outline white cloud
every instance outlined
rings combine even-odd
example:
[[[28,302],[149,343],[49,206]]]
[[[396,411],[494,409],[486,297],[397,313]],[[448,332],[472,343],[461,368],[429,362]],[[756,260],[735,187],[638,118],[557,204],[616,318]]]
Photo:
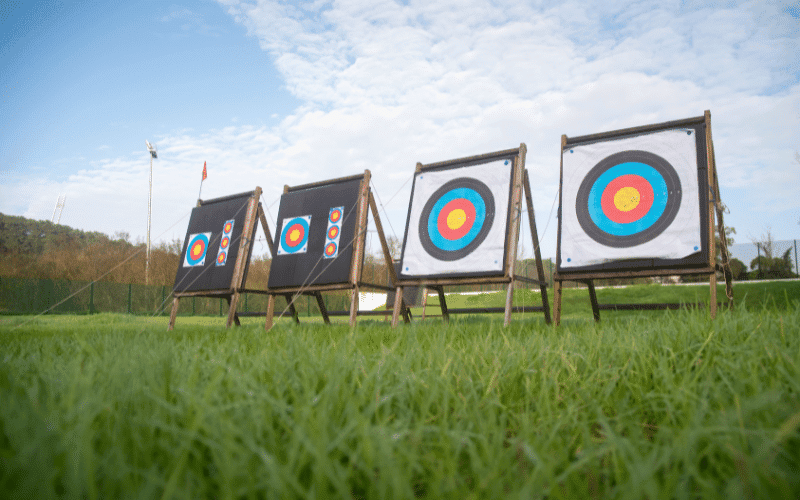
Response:
[[[380,196],[389,207],[391,224],[402,238],[410,190],[409,180],[417,160],[425,163],[527,145],[539,230],[543,232],[558,183],[560,138],[699,115],[710,108],[723,196],[730,190],[728,224],[748,228],[754,211],[797,210],[798,167],[794,159],[800,127],[798,23],[780,5],[752,2],[725,8],[658,2],[592,4],[569,2],[553,7],[535,7],[522,2],[356,0],[294,5],[282,2],[220,0],[229,13],[259,41],[285,79],[287,88],[304,103],[274,126],[237,125],[199,133],[185,131],[158,138],[160,159],[155,161],[154,218],[163,229],[193,206],[203,161],[209,161],[209,177],[203,189],[204,198],[244,191],[261,184],[268,204],[277,200],[284,186],[359,173],[369,167]],[[42,214],[64,190],[79,194],[101,209],[99,228],[110,233],[122,228],[137,236],[144,230],[113,225],[131,214],[147,213],[141,181],[146,181],[147,160],[139,155],[110,160],[39,192],[27,213]],[[550,223],[542,245],[545,257],[555,253],[555,222]],[[182,237],[185,225],[166,237]],[[62,222],[70,225],[67,206]]]

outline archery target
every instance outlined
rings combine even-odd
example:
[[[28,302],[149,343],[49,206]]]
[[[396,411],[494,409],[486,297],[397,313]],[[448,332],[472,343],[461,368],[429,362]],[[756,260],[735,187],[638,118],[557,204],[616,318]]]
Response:
[[[341,228],[341,224],[344,207],[340,206],[341,207],[334,207],[330,209],[326,234],[326,240],[323,252],[323,257],[328,259],[335,258],[338,254],[338,250]]]
[[[562,218],[561,253],[560,266],[564,268],[592,265],[623,259],[681,259],[701,250],[701,242],[696,133],[695,129],[673,129],[639,136],[569,147],[563,151]]]
[[[247,234],[243,233],[253,193],[249,192],[218,199],[206,200],[199,206],[193,208],[183,243],[178,267],[173,288],[174,292],[185,292],[219,290],[229,290],[233,285],[234,273],[237,261],[242,263],[245,274],[249,263],[250,253],[240,254],[240,242],[242,238],[252,241],[258,224],[253,224]],[[199,258],[203,246],[205,246],[205,256]]]
[[[353,265],[360,265],[353,262],[354,247],[352,243],[359,235],[357,231],[357,211],[361,196],[363,178],[338,179],[317,183],[312,187],[292,189],[282,195],[278,211],[274,247],[276,251],[269,273],[268,288],[298,287],[310,284],[328,284],[349,282]],[[293,238],[291,226],[297,226]]]
[[[307,249],[311,215],[306,216],[293,217],[284,219],[277,254],[279,255],[305,253]]]
[[[324,252],[324,256],[327,258],[332,258],[336,256],[338,248],[338,246],[336,242],[329,242],[326,246]]]
[[[344,207],[337,207],[331,209],[329,217],[329,224],[336,224],[340,222],[342,215]]]
[[[212,232],[207,232],[205,233],[198,233],[190,235],[185,257],[183,267],[203,266],[204,264]]]
[[[423,208],[418,227],[420,241],[424,249],[434,258],[444,261],[453,261],[467,256],[484,241],[493,223],[493,217],[487,217],[487,214],[495,214],[494,197],[486,184],[473,178],[462,177],[445,183],[432,195]]]
[[[231,236],[235,220],[227,220],[223,226],[219,249],[216,261],[216,266],[224,266],[227,261],[228,252],[231,242]]]
[[[403,276],[419,276],[472,273],[494,273],[503,271],[512,166],[512,160],[504,159],[487,163],[453,169],[418,172],[415,177],[401,269]]]

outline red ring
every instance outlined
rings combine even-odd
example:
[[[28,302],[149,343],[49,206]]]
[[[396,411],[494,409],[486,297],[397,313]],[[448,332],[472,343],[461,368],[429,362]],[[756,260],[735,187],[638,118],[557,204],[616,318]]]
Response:
[[[302,224],[296,223],[289,227],[285,233],[285,242],[288,247],[295,247],[304,241],[305,230]],[[289,237],[295,229],[296,230],[300,231],[300,235],[297,240],[298,241],[292,242]]]
[[[464,198],[456,198],[447,203],[441,210],[437,218],[437,228],[442,237],[449,240],[456,240],[461,238],[467,234],[474,224],[476,217],[476,211],[474,205]],[[452,229],[447,225],[447,218],[453,211],[459,209],[465,212],[466,218],[465,222],[458,228]]]
[[[190,250],[190,258],[194,260],[198,259],[202,255],[205,250],[205,246],[204,241],[198,239],[193,245]]]
[[[653,189],[649,182],[644,178],[638,175],[632,174],[626,174],[618,177],[609,182],[606,187],[601,196],[601,208],[604,214],[612,221],[616,223],[623,224],[633,222],[638,220],[645,216],[653,205],[654,197]],[[614,202],[614,197],[618,191],[626,187],[631,187],[637,190],[640,196],[639,204],[631,210],[626,212],[618,209]]]

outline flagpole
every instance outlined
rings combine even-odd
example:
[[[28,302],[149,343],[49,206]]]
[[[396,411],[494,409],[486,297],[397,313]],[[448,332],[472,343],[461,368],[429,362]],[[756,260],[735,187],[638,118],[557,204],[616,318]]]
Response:
[[[204,162],[203,172],[202,175],[199,193],[198,194],[198,203],[201,199],[202,185],[207,176],[206,162]]]

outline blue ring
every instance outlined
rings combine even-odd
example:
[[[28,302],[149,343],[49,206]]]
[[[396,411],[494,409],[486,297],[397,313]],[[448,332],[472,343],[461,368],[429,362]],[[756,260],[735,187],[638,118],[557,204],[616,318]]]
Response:
[[[284,252],[289,253],[297,253],[304,247],[307,242],[309,234],[309,224],[303,217],[296,217],[287,222],[282,229],[282,232],[280,240],[280,245]],[[285,244],[286,230],[297,222],[304,228],[304,240],[294,248],[288,247]]]
[[[669,195],[666,183],[661,174],[652,166],[638,162],[626,162],[613,166],[600,175],[591,188],[588,199],[588,212],[595,225],[605,232],[615,236],[627,236],[638,233],[654,224],[665,211]],[[603,211],[601,204],[602,195],[609,183],[618,177],[629,174],[637,175],[644,178],[652,186],[654,197],[653,204],[645,216],[635,221],[628,223],[617,223],[608,218]]]
[[[473,189],[463,187],[459,187],[449,191],[439,198],[433,207],[428,218],[428,234],[432,243],[437,247],[446,251],[454,251],[461,250],[475,239],[484,223],[486,218],[486,207],[482,197]],[[450,240],[442,236],[438,228],[438,218],[445,205],[451,201],[459,198],[463,198],[472,203],[476,213],[475,220],[468,233],[456,240]]]

